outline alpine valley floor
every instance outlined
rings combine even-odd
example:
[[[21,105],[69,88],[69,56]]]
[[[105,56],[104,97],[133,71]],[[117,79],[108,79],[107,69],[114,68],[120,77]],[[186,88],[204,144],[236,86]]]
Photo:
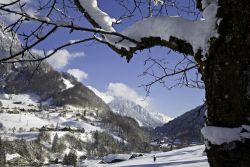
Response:
[[[204,145],[199,145],[197,146],[193,146],[168,152],[162,152],[156,153],[146,154],[142,157],[140,157],[125,161],[111,164],[99,164],[97,163],[101,161],[99,160],[86,160],[80,165],[78,166],[99,167],[109,166],[112,167],[209,167],[209,165],[207,161],[206,153],[204,152],[205,148]],[[153,157],[155,154],[157,158],[155,163],[154,161],[153,163]]]

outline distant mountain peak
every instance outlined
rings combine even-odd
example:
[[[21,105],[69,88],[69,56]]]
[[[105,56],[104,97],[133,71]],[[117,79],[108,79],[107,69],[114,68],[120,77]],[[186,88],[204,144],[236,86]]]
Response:
[[[114,112],[120,115],[130,117],[136,120],[140,126],[151,127],[161,126],[171,120],[171,118],[167,116],[162,113],[157,112],[153,112],[146,108],[140,105],[135,101],[132,99],[127,99],[123,97],[119,96],[112,96],[105,93],[99,91],[93,87],[88,85],[88,89],[89,88],[104,101],[109,105],[113,112]]]
[[[116,112],[117,113],[123,116],[127,116],[133,118],[138,122],[140,126],[151,127],[161,126],[171,120],[171,118],[161,113],[155,112],[149,111],[151,110],[146,109],[138,104],[137,104],[131,100],[128,100],[121,97],[114,97],[114,100],[109,103],[110,108]]]

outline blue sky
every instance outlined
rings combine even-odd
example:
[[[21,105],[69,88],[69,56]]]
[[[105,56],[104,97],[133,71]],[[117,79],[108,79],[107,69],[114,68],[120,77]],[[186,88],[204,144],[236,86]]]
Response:
[[[109,83],[123,83],[132,88],[141,96],[145,96],[146,94],[145,90],[141,87],[138,87],[148,78],[138,77],[145,69],[144,62],[148,56],[157,57],[168,57],[167,61],[170,63],[174,62],[177,59],[175,54],[171,52],[171,55],[168,55],[168,49],[158,47],[150,50],[150,53],[146,50],[134,56],[130,63],[127,63],[126,60],[115,53],[109,48],[103,45],[99,44],[93,44],[93,45],[86,47],[77,46],[74,51],[84,51],[85,55],[84,57],[80,57],[72,61],[66,68],[78,68],[88,73],[88,78],[82,82],[87,85],[90,85],[103,92],[107,91]],[[202,104],[204,100],[204,90],[198,89],[193,89],[184,87],[180,88],[174,88],[170,90],[165,88],[159,84],[155,84],[151,89],[149,97],[153,109],[160,112],[164,113],[169,116],[175,117],[197,106]],[[101,9],[105,10],[112,16],[117,16],[121,14],[121,10],[118,5],[108,3],[103,1],[98,1]],[[124,29],[127,25],[123,26],[120,26],[119,29]],[[173,82],[173,80],[170,80],[170,86]]]
[[[145,69],[144,62],[148,56],[161,58],[165,56],[170,66],[173,66],[178,59],[178,54],[172,52],[168,55],[169,49],[157,47],[152,49],[141,52],[134,56],[129,64],[124,58],[122,58],[106,46],[97,43],[89,45],[76,45],[60,52],[53,58],[48,61],[57,69],[61,71],[75,71],[81,80],[85,85],[89,85],[97,89],[102,92],[107,92],[109,88],[109,83],[121,83],[134,90],[139,98],[143,98],[146,94],[145,90],[139,86],[149,80],[149,78],[142,77],[138,77]],[[151,108],[156,111],[164,113],[171,117],[175,117],[203,103],[204,97],[204,90],[198,89],[193,89],[184,87],[180,88],[174,88],[169,90],[158,84],[154,84],[150,91],[149,100]],[[78,39],[82,36],[83,37],[88,35],[84,33],[73,33],[69,35],[68,31],[60,30],[37,48],[39,50],[45,48],[47,52],[52,49],[57,45],[72,39]],[[100,8],[104,10],[113,17],[118,17],[124,11],[115,3],[100,0],[99,3]],[[132,22],[129,20],[117,27],[118,31],[125,28]],[[174,84],[174,78],[167,82],[170,85]],[[85,25],[89,27],[89,24],[85,22],[80,22]],[[170,10],[171,14],[175,15],[175,12]],[[184,15],[186,17],[190,17],[185,15]]]
[[[105,46],[101,45],[93,45],[83,48],[85,55],[84,57],[80,57],[73,60],[66,66],[65,70],[69,68],[78,68],[88,73],[88,78],[82,81],[85,85],[90,85],[103,92],[107,91],[108,83],[123,83],[132,88],[141,96],[145,96],[146,94],[145,90],[141,87],[138,86],[144,82],[142,81],[146,79],[142,77],[138,77],[145,69],[144,65],[144,61],[149,54],[147,50],[137,55],[132,59],[130,63],[127,63],[126,60],[115,53],[109,48]],[[157,111],[162,112],[172,117],[175,117],[203,103],[204,97],[204,90],[198,89],[193,89],[184,87],[180,88],[174,88],[170,90],[164,88],[161,84],[156,84],[151,88],[151,92],[149,96],[152,107],[154,109]],[[158,56],[160,54],[164,57],[167,53],[167,48],[157,48],[150,51],[153,58],[155,52]]]

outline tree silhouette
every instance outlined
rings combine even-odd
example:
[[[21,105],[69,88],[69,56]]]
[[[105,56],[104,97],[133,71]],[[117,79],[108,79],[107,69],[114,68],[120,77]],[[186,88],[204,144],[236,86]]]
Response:
[[[0,166],[4,167],[6,164],[6,155],[4,146],[2,140],[1,136],[0,138]]]
[[[57,152],[59,149],[59,143],[58,134],[56,133],[53,139],[52,146],[52,152]]]
[[[65,154],[63,160],[63,164],[67,165],[71,165],[76,166],[77,164],[77,157],[76,153],[72,150],[67,154]]]

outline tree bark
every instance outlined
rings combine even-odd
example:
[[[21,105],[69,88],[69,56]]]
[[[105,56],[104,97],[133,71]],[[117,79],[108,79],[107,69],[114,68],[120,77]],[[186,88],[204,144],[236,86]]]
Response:
[[[244,0],[237,1],[233,0],[219,0],[220,7],[218,11],[217,16],[222,19],[218,31],[221,36],[217,39],[211,40],[211,46],[207,61],[205,63],[205,69],[203,72],[203,76],[206,89],[206,97],[208,108],[208,117],[207,126],[227,127],[239,127],[242,125],[250,125],[250,47],[250,0]],[[242,142],[233,142],[221,145],[211,145],[211,149],[207,149],[208,160],[211,167],[250,167],[250,140],[248,139]]]

